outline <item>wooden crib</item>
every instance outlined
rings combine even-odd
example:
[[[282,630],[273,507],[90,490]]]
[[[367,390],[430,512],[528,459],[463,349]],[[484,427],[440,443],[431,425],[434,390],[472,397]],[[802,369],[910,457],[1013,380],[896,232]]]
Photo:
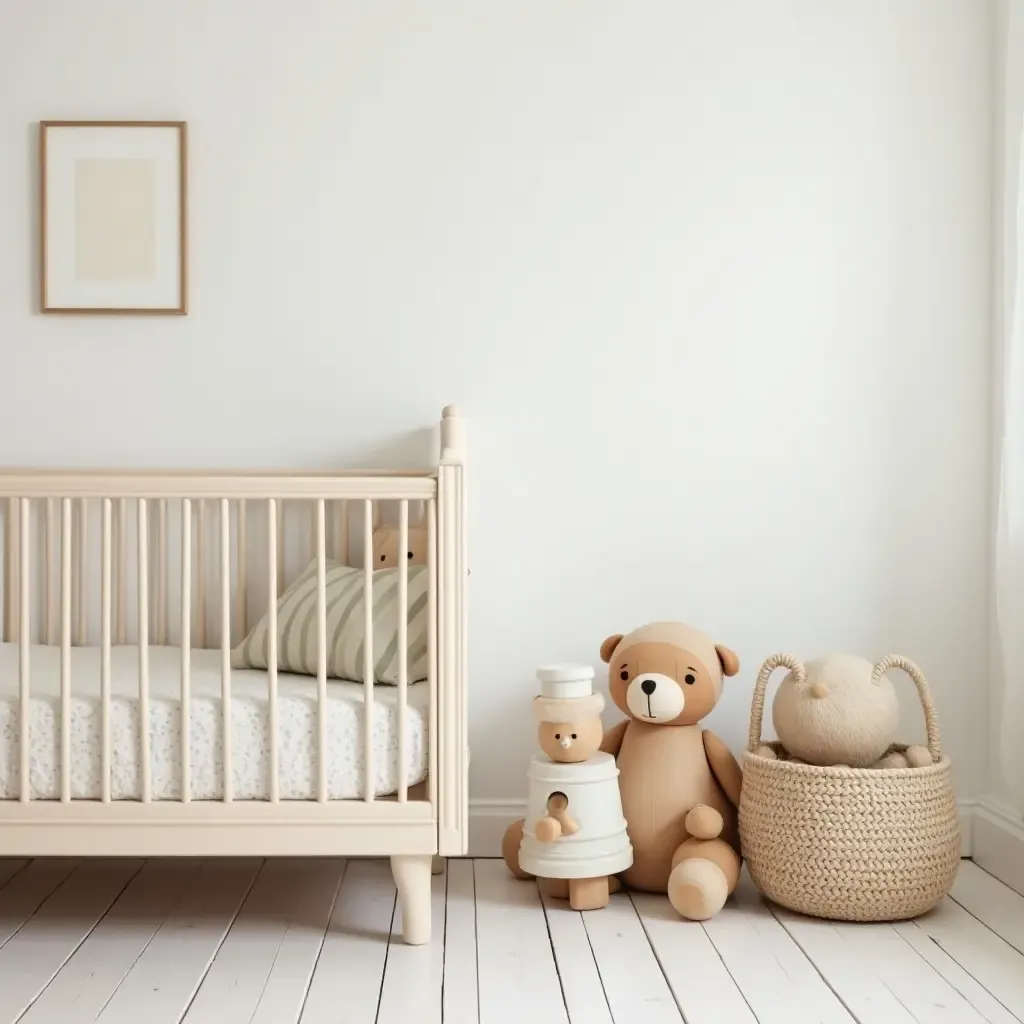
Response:
[[[3,642],[0,646],[0,856],[310,855],[389,856],[399,893],[407,943],[429,940],[431,858],[466,855],[468,827],[465,424],[452,406],[441,414],[439,463],[421,472],[194,472],[15,469],[0,471],[3,518]],[[304,570],[316,653],[305,673],[280,672],[278,607]],[[361,681],[329,675],[337,636],[328,630],[339,613],[328,601],[328,577],[337,570],[359,596]],[[398,556],[386,602],[372,554],[374,529],[383,522],[394,526],[401,556],[413,530],[426,531],[426,568],[412,569]],[[374,651],[381,605],[394,601],[396,670],[391,686],[378,683],[381,652]],[[265,624],[265,671],[237,668],[233,652],[260,618]],[[409,679],[409,631],[416,615],[425,616],[425,646],[416,654],[425,678]],[[422,600],[409,604],[412,572],[425,573]]]

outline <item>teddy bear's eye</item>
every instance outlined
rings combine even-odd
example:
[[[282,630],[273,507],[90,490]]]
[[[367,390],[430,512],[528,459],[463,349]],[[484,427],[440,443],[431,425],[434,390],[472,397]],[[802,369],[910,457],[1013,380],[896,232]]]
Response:
[[[571,734],[571,738],[575,740],[577,738],[577,734],[576,733],[572,733],[574,734]]]
[[[691,673],[687,673],[684,678],[684,681],[688,684],[693,685],[696,681],[695,676]]]
[[[556,733],[555,736],[556,739],[560,739],[561,737],[560,733]]]
[[[624,681],[628,680],[629,676],[628,670],[624,669],[620,672],[620,678]]]

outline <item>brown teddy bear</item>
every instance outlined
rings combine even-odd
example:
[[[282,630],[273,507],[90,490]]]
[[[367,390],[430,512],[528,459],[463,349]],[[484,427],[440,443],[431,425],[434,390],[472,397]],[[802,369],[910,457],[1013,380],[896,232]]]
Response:
[[[628,887],[643,891],[668,893],[671,903],[685,919],[707,920],[721,908],[738,883],[740,864],[737,816],[742,779],[741,769],[722,740],[697,725],[720,700],[724,676],[734,676],[740,667],[736,654],[699,631],[681,623],[662,622],[646,625],[624,636],[616,633],[601,644],[601,659],[609,665],[609,693],[614,703],[629,717],[606,732],[600,748],[617,757],[623,811],[634,853],[633,865],[620,876]]]

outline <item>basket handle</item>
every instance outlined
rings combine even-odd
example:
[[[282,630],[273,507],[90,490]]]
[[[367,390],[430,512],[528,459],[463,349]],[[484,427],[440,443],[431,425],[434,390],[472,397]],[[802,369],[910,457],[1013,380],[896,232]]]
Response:
[[[761,743],[761,734],[767,683],[774,669],[783,665],[796,673],[797,682],[803,683],[806,679],[806,671],[802,662],[793,655],[786,653],[772,654],[763,664],[756,679],[753,697],[748,738],[748,750],[753,753]]]
[[[921,670],[915,663],[900,655],[889,655],[877,661],[872,672],[872,682],[877,684],[890,668],[900,668],[910,676],[915,683],[924,714],[927,732],[928,748],[934,762],[941,760],[940,737],[938,719],[929,686]]]

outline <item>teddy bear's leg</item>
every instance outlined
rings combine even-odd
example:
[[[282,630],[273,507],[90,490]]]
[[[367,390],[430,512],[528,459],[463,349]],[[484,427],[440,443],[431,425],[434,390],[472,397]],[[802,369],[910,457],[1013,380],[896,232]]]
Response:
[[[571,908],[578,911],[600,909],[606,907],[609,902],[608,876],[569,880],[569,900]]]
[[[546,897],[556,899],[569,899],[569,883],[568,879],[547,878],[542,878],[538,880],[541,891]]]
[[[520,845],[523,837],[524,819],[519,819],[509,826],[504,835],[502,845],[502,855],[507,867],[516,878],[523,879],[531,879],[535,877],[521,869],[519,862]]]
[[[692,838],[685,841],[674,853],[668,885],[669,900],[680,915],[690,920],[708,920],[721,909],[729,895],[734,891],[739,879],[741,862],[739,856],[728,843],[721,839],[702,839]]]

